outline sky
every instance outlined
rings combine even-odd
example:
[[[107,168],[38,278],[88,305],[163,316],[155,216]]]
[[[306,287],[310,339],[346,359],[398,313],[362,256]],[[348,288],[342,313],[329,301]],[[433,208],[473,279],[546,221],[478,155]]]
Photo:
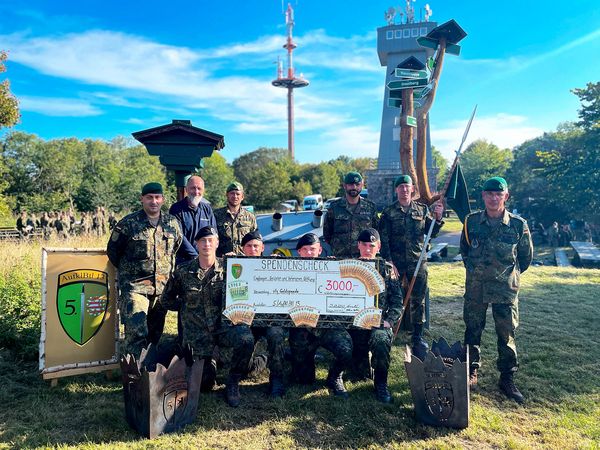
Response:
[[[0,79],[9,78],[12,92],[19,98],[22,120],[15,128],[47,139],[68,137],[109,139],[182,119],[190,119],[193,125],[225,136],[225,147],[221,153],[228,161],[260,147],[287,147],[286,90],[272,87],[278,56],[285,58],[285,6],[281,0],[220,1],[94,0],[0,0],[0,48],[9,52],[8,70]],[[459,144],[467,121],[475,104],[479,108],[466,143],[482,138],[507,149],[554,129],[562,122],[577,120],[578,98],[569,91],[600,79],[600,11],[598,0],[558,1],[510,1],[430,0],[431,20],[439,24],[454,18],[467,33],[460,56],[447,55],[430,118],[432,143],[449,159]],[[384,12],[391,6],[404,8],[405,1],[373,0],[324,1],[320,0],[292,0],[295,11],[294,39],[298,47],[294,52],[295,71],[310,81],[310,86],[295,91],[296,159],[301,162],[327,161],[340,155],[377,157],[384,91],[385,68],[380,66],[376,49],[376,29],[385,25]],[[419,0],[412,3],[418,20],[427,1]]]

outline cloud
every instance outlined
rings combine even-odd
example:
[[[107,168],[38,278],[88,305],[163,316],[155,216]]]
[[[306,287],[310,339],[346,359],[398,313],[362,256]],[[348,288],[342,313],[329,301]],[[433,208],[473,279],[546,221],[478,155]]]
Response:
[[[355,158],[364,157],[371,157],[376,158],[378,155],[380,131],[361,124],[356,126],[345,126],[336,127],[332,130],[321,133],[318,140],[319,145],[310,151],[312,155],[319,155],[323,159],[332,159],[340,155],[344,155]]]
[[[542,135],[544,130],[528,124],[528,118],[523,116],[500,113],[494,115],[475,118],[464,146],[463,150],[472,142],[479,139],[485,139],[501,148],[512,148],[527,140]],[[437,128],[433,123],[431,127],[431,134],[432,144],[438,148],[446,158],[454,159],[454,153],[457,149],[467,124],[468,120],[450,122],[446,127]]]
[[[67,98],[44,97],[24,96],[19,96],[20,109],[24,111],[34,112],[49,116],[66,117],[84,117],[101,115],[104,112],[84,100]]]

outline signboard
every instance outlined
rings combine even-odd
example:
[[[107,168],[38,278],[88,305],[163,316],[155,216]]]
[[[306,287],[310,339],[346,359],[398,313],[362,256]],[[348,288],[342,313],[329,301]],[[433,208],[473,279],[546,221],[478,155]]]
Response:
[[[388,82],[387,86],[390,90],[405,89],[419,87],[424,86],[428,84],[428,80],[425,78],[421,79],[405,80],[396,80]]]
[[[259,257],[255,258],[231,257],[226,259],[226,292],[224,316],[234,323],[244,323],[262,326],[275,325],[292,327],[297,326],[322,327],[351,327],[372,328],[380,325],[381,311],[378,307],[378,295],[385,290],[385,283],[378,271],[373,260],[348,259],[344,260],[326,259]]]
[[[413,116],[407,115],[406,118],[407,125],[413,127],[417,127],[417,119]]]
[[[418,38],[417,41],[418,44],[424,47],[433,49],[437,49],[439,43],[438,39],[431,38],[423,36]],[[461,46],[456,44],[448,43],[447,42],[445,51],[449,54],[459,56],[460,54]]]
[[[428,78],[428,73],[424,70],[413,70],[409,69],[395,68],[395,76],[399,78],[411,79],[415,79]]]
[[[48,379],[90,372],[96,372],[118,368],[117,348],[118,332],[115,279],[115,270],[109,262],[104,249],[42,249],[42,326],[40,344],[39,368],[44,379]]]

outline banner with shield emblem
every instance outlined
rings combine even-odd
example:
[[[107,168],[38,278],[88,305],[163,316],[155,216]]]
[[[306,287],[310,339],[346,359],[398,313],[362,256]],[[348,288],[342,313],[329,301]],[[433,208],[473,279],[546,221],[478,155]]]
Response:
[[[104,249],[42,249],[42,329],[41,333],[39,367],[44,379],[51,379],[71,375],[108,370],[118,367],[117,351],[118,331],[115,280],[115,270],[109,262]]]

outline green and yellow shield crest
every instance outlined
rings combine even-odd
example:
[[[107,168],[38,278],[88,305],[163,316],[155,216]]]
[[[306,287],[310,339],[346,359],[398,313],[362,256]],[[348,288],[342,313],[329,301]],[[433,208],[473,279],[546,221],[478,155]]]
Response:
[[[107,312],[109,295],[108,282],[108,273],[91,269],[79,269],[61,273],[58,278],[57,299],[58,316],[63,329],[70,339],[81,346],[85,344],[100,330]]]
[[[235,279],[237,279],[241,276],[243,268],[241,264],[232,264],[231,268],[232,274]]]

